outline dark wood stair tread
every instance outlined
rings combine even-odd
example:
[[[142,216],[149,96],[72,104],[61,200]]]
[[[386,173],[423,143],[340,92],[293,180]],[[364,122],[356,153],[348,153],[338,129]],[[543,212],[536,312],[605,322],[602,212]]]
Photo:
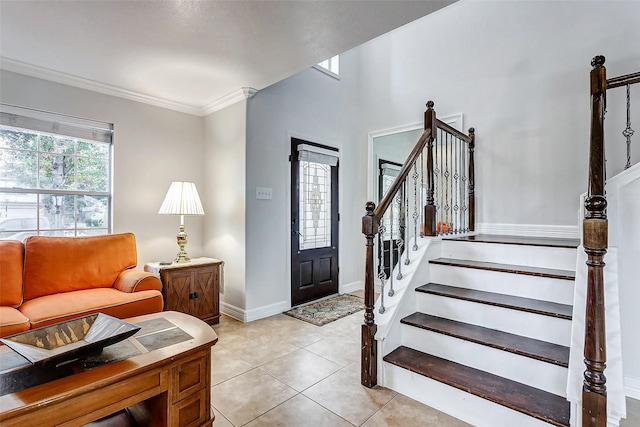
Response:
[[[384,357],[384,361],[488,400],[560,427],[569,426],[570,403],[563,397],[492,374],[421,352],[404,346],[400,346],[392,352]]]
[[[471,268],[492,271],[502,272],[527,275],[566,280],[575,280],[575,271],[544,268],[528,266],[513,265],[479,261],[455,259],[451,258],[438,258],[428,261],[432,264],[444,265],[458,267]]]
[[[434,283],[430,283],[416,288],[417,292],[425,293],[495,306],[538,314],[570,320],[572,319],[572,306],[563,304],[490,292],[469,289],[456,287]]]
[[[532,246],[554,247],[561,248],[577,248],[580,243],[580,239],[562,238],[554,238],[540,237],[522,236],[500,235],[478,234],[479,235],[454,237],[449,238],[445,237],[444,240],[474,242],[504,244]]]
[[[569,348],[564,346],[483,327],[447,319],[418,312],[401,319],[401,323],[487,346],[564,367],[568,367],[569,355]]]

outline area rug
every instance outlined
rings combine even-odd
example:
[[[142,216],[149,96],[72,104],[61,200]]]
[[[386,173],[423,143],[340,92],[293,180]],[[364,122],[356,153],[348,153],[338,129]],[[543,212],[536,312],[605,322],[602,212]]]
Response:
[[[338,296],[316,302],[306,305],[294,308],[283,314],[308,322],[317,326],[322,326],[351,314],[355,313],[364,309],[364,299],[350,294],[344,294]]]

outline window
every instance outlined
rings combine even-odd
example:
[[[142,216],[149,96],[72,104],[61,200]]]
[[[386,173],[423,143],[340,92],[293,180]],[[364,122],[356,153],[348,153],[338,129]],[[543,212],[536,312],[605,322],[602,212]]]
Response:
[[[317,65],[313,67],[335,78],[339,79],[339,55],[335,56],[317,64]]]
[[[112,125],[91,121],[4,105],[0,105],[0,239],[13,239],[22,240],[31,235],[71,236],[105,234],[111,233],[111,181]]]

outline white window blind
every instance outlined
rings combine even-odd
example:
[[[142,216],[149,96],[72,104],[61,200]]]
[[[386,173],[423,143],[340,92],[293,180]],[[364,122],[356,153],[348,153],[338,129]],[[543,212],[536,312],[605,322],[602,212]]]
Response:
[[[0,239],[13,239],[22,240],[28,236],[37,234],[63,236],[106,234],[111,232],[111,205],[112,171],[111,162],[113,125],[106,123],[7,105],[0,103]]]
[[[299,152],[298,160],[324,164],[332,166],[336,166],[338,164],[339,156],[339,152],[337,151],[322,148],[311,145],[305,144],[300,144],[298,147],[298,154]]]

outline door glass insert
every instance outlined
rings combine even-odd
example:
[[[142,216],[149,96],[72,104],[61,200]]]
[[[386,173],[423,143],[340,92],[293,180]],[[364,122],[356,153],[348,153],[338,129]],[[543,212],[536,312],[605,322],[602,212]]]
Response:
[[[299,249],[301,250],[321,248],[331,246],[331,166],[306,160],[299,160],[300,174],[299,193],[300,230]]]

